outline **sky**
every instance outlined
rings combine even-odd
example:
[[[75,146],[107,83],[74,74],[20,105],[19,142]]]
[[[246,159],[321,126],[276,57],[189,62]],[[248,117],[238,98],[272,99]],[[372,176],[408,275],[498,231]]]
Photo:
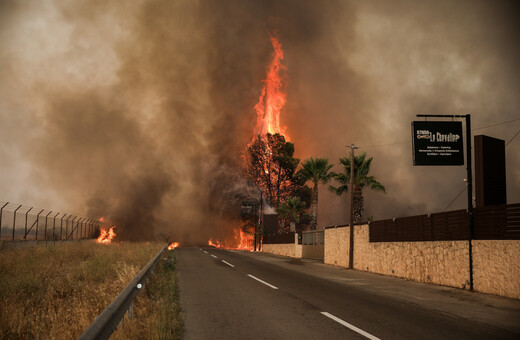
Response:
[[[347,155],[346,145],[354,144],[373,158],[372,173],[386,188],[387,194],[365,192],[365,218],[381,219],[467,208],[465,193],[449,205],[465,187],[465,167],[413,167],[410,124],[418,114],[471,114],[473,135],[482,134],[506,140],[507,203],[520,203],[520,137],[513,138],[520,129],[520,38],[515,1],[256,1],[222,0],[48,1],[44,2],[0,0],[0,200],[98,218],[104,216],[121,227],[121,238],[139,240],[158,236],[198,242],[229,231],[236,203],[232,198],[244,188],[238,165],[241,152],[253,136],[256,118],[254,109],[272,52],[268,33],[276,30],[285,55],[287,102],[280,117],[299,158],[327,157],[339,172],[338,158]],[[347,224],[347,197],[335,197],[325,185],[320,187],[319,226]]]

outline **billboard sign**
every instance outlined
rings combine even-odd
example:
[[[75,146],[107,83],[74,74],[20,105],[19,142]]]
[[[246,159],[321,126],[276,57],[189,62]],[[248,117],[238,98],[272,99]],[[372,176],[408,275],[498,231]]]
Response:
[[[412,137],[413,159],[413,165],[418,166],[440,166],[449,165],[453,166],[460,165],[464,165],[462,122],[430,121],[414,121],[412,124]]]

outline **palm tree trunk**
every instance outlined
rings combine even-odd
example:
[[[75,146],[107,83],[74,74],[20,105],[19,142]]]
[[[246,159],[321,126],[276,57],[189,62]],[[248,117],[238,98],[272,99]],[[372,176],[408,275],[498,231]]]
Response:
[[[361,222],[362,215],[364,208],[364,200],[361,186],[355,184],[354,189],[354,210],[353,208],[354,216],[354,222],[357,223]]]
[[[312,192],[311,202],[312,206],[312,215],[311,226],[311,230],[316,230],[317,228],[318,207],[318,183],[315,183]]]

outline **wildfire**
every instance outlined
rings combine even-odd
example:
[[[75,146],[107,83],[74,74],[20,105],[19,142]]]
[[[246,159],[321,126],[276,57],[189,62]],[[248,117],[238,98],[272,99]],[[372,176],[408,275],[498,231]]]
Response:
[[[104,222],[104,217],[102,216],[99,220],[100,222]]]
[[[97,243],[104,244],[110,244],[112,240],[116,235],[116,234],[113,229],[116,227],[114,226],[109,229],[108,230],[104,228],[100,228],[100,235],[96,240]]]
[[[211,237],[208,241],[208,245],[213,246],[217,248],[252,251],[254,248],[254,234],[244,231],[240,227],[234,228],[234,239],[229,241],[213,240]]]
[[[285,83],[284,78],[279,74],[287,69],[282,63],[284,56],[281,44],[275,35],[271,35],[270,38],[274,50],[273,57],[269,65],[261,94],[258,102],[254,107],[257,114],[256,134],[264,136],[268,133],[273,134],[278,133],[284,135],[288,139],[285,132],[285,127],[280,126],[280,111],[286,102]]]
[[[178,242],[173,242],[168,246],[168,250],[172,250],[180,246],[180,243]]]

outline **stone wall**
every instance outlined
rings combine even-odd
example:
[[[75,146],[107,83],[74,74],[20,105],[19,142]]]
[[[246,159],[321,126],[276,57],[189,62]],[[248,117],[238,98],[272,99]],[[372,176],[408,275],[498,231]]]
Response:
[[[354,227],[354,269],[394,276],[417,281],[469,289],[469,241],[396,242],[378,242],[370,243],[368,225]],[[501,295],[514,298],[520,298],[520,240],[483,241],[473,240],[473,262],[474,290],[486,293]],[[349,252],[349,227],[325,229],[325,236],[324,263],[348,268]]]
[[[520,299],[520,240],[473,240],[473,247],[474,285],[474,290],[482,292],[505,296]]]
[[[344,267],[348,267],[349,257],[349,251],[350,227],[344,228],[330,228],[325,230],[324,259],[325,264],[335,265]]]
[[[302,257],[302,246],[297,244],[292,243],[290,244],[262,244],[262,252],[273,254],[300,258]]]
[[[354,230],[354,269],[373,272],[385,275],[389,275],[417,281],[463,288],[469,288],[469,250],[468,241],[407,242],[369,242],[368,226],[356,226]]]

